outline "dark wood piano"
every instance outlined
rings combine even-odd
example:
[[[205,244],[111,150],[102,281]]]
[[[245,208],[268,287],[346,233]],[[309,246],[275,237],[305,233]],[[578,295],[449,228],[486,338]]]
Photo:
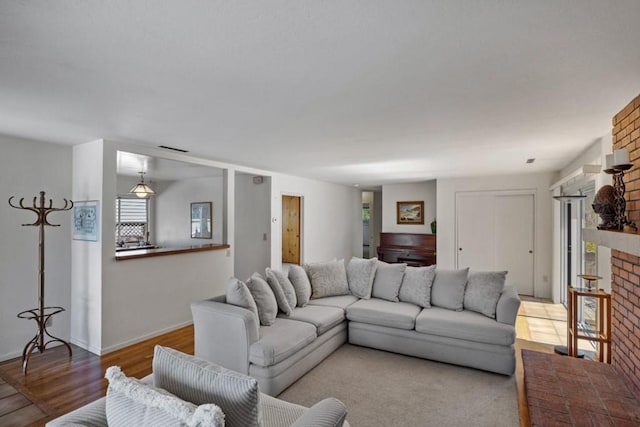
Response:
[[[405,263],[411,266],[427,266],[436,264],[436,234],[402,233],[381,233],[380,245],[377,249],[378,259],[385,262],[392,263]]]

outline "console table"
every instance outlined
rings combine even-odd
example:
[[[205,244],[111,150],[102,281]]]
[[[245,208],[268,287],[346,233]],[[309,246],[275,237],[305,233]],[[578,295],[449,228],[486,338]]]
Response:
[[[578,357],[578,340],[582,339],[599,342],[597,358],[599,362],[611,363],[611,295],[601,290],[591,290],[587,288],[575,288],[569,285],[568,289],[567,310],[567,352],[569,356]],[[578,316],[579,298],[589,297],[597,299],[596,319],[597,330],[593,336],[581,334],[578,325]]]

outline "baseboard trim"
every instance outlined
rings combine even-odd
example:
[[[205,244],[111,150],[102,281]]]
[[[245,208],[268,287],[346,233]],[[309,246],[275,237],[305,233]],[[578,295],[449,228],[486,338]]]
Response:
[[[95,346],[89,345],[89,343],[85,341],[71,337],[70,339],[70,343],[90,352],[97,355],[100,355],[100,348]]]
[[[184,322],[161,329],[123,342],[106,347],[102,348],[101,352],[96,354],[103,355],[113,352],[129,346],[176,330],[193,324],[193,319],[188,321]]]

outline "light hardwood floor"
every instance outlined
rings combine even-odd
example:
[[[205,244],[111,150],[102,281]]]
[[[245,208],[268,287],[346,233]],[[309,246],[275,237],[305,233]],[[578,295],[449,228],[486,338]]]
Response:
[[[108,354],[100,357],[74,346],[73,358],[69,360],[66,349],[59,347],[47,350],[44,354],[32,356],[29,367],[29,373],[26,377],[22,376],[20,358],[0,363],[0,426],[41,426],[49,420],[86,404],[106,394],[107,381],[103,378],[106,368],[113,365],[119,365],[127,375],[140,378],[150,373],[154,346],[158,344],[176,349],[193,355],[193,327],[189,326]],[[524,348],[546,352],[553,352],[553,342],[546,342],[538,336],[539,341],[534,341],[535,332],[541,329],[537,321],[530,323],[532,319],[543,319],[547,317],[554,322],[561,322],[562,313],[559,308],[540,301],[533,301],[535,305],[525,301],[519,313],[516,325],[517,337],[517,377],[521,426],[530,426],[529,418],[524,394],[522,365],[520,350]],[[563,332],[560,327],[557,333],[561,336]]]

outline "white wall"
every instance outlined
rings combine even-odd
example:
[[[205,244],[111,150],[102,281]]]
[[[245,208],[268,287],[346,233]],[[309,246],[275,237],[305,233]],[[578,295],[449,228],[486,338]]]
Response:
[[[273,174],[272,179],[271,204],[271,237],[271,268],[282,268],[282,195],[294,195],[302,197],[302,262],[326,261],[335,258],[346,258],[362,255],[362,204],[361,191],[353,187],[346,186],[279,174]]]
[[[35,196],[39,196],[39,191],[45,191],[47,199],[52,199],[55,207],[62,207],[65,199],[71,199],[71,147],[0,135],[0,147],[2,151],[0,158],[0,226],[2,241],[0,248],[0,332],[0,361],[20,356],[25,345],[36,333],[35,321],[16,318],[17,312],[38,307],[38,290],[39,286],[38,271],[38,227],[22,227],[21,224],[35,222],[35,213],[11,208],[7,203],[8,197],[25,198],[24,204],[31,206]],[[45,227],[45,304],[52,306],[62,306],[68,310],[53,317],[53,324],[49,329],[52,334],[65,340],[69,340],[69,317],[71,281],[70,273],[71,251],[70,212],[55,212],[49,215],[49,221],[61,227]]]
[[[437,262],[439,266],[446,268],[454,268],[456,259],[455,208],[456,193],[471,191],[529,190],[535,191],[535,268],[534,292],[536,297],[551,298],[552,292],[551,284],[552,262],[551,258],[552,248],[552,199],[549,188],[555,177],[554,173],[543,173],[539,174],[507,175],[502,176],[444,179],[437,181]]]
[[[155,198],[155,243],[162,246],[197,245],[223,242],[223,179],[221,175],[217,177],[189,179],[158,183]],[[213,231],[211,239],[191,239],[190,202],[212,202],[213,214]]]
[[[106,239],[105,228],[101,227],[100,234],[97,241],[88,241],[72,240],[72,254],[71,321],[71,342],[99,355],[102,339],[102,270],[103,244],[104,240],[110,240],[113,248],[111,253],[115,254],[115,244],[112,231],[108,235],[112,238]],[[73,200],[78,201],[98,200],[100,204],[99,209],[99,221],[103,223],[109,218],[105,218],[105,212],[114,212],[114,202],[105,203],[103,197],[103,159],[104,141],[98,140],[89,143],[73,146]]]
[[[242,280],[247,279],[254,272],[262,272],[265,268],[270,266],[271,230],[271,177],[263,177],[263,182],[259,184],[253,184],[253,174],[236,173],[235,188],[235,244],[233,248],[235,255],[234,275]]]
[[[437,185],[435,180],[415,183],[395,184],[382,185],[382,232],[405,233],[431,233],[430,223],[436,218],[437,208],[437,200],[436,191]],[[424,201],[425,211],[425,220],[423,225],[408,224],[397,224],[397,201]]]

